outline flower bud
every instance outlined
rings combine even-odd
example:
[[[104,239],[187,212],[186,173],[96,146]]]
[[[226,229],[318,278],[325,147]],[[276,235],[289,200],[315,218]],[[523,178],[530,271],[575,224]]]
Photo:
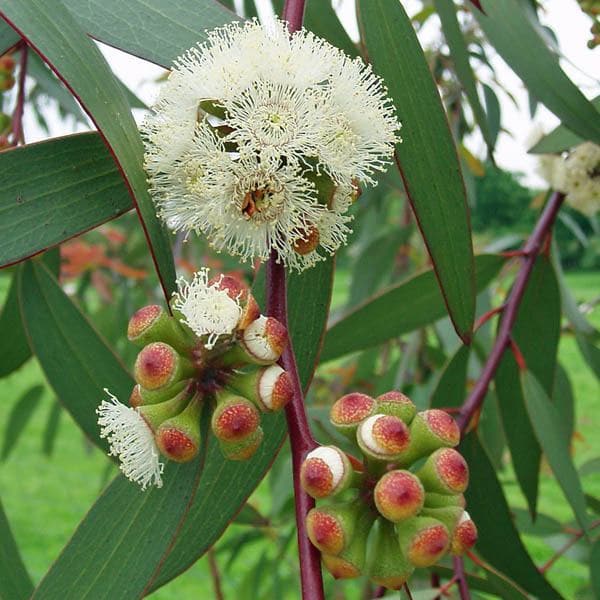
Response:
[[[450,506],[459,506],[464,508],[466,504],[465,498],[463,494],[443,494],[432,492],[426,492],[424,506],[428,508],[442,508]]]
[[[148,390],[156,390],[170,386],[184,378],[191,377],[195,371],[191,362],[187,359],[180,356],[172,346],[162,342],[155,342],[144,347],[137,357],[134,368],[134,375],[137,383]]]
[[[128,325],[127,336],[130,341],[140,347],[145,346],[153,342],[165,342],[180,352],[185,353],[194,345],[194,339],[184,331],[177,321],[168,315],[166,311],[159,305],[149,305],[138,310],[131,318]]]
[[[147,390],[138,384],[135,385],[129,400],[131,406],[139,406],[159,403],[171,399],[193,383],[193,380],[185,379],[186,380],[179,381],[170,386],[156,390]]]
[[[221,441],[229,443],[239,443],[251,437],[260,425],[260,414],[254,404],[245,398],[224,392],[218,399],[218,404],[212,416],[211,425],[214,435]]]
[[[415,569],[401,552],[397,536],[394,530],[394,526],[386,521],[380,521],[375,533],[373,545],[373,553],[371,563],[369,569],[369,577],[376,585],[380,585],[388,589],[397,590],[403,586]]]
[[[355,578],[361,575],[365,569],[367,539],[375,518],[372,512],[368,509],[363,511],[358,518],[355,525],[354,533],[347,547],[339,555],[322,554],[322,559],[324,565],[334,578],[339,579]]]
[[[255,403],[263,412],[276,411],[285,406],[291,399],[293,395],[293,387],[288,373],[280,365],[275,364],[247,373],[236,373],[227,381],[227,386]]]
[[[319,229],[312,224],[305,232],[303,236],[297,238],[292,245],[294,251],[300,255],[306,255],[313,251],[318,247],[320,239]]]
[[[0,56],[0,70],[12,72],[15,67],[15,61],[13,57],[8,54],[4,54],[6,55]]]
[[[377,509],[382,516],[393,522],[399,522],[414,516],[422,509],[424,501],[424,489],[418,478],[407,470],[395,470],[388,472],[380,478],[374,489],[374,499]]]
[[[407,451],[401,458],[402,465],[407,466],[419,459],[442,447],[452,447],[458,445],[460,438],[460,432],[454,419],[444,411],[436,409],[432,409],[417,413],[410,425],[411,442]]]
[[[464,458],[455,450],[451,448],[441,448],[430,455],[425,463],[417,473],[423,485],[428,492],[434,492],[442,494],[460,494],[464,492],[468,486],[469,476],[469,472],[467,464]]]
[[[392,461],[398,459],[406,450],[410,443],[410,436],[409,429],[400,418],[389,415],[376,414],[362,421],[357,430],[357,438],[358,444],[365,455],[371,458],[382,461]]]
[[[10,116],[0,111],[0,135],[3,134],[8,133],[11,127],[12,121]]]
[[[416,407],[412,401],[405,395],[398,391],[390,391],[381,395],[376,398],[377,407],[376,411],[383,414],[395,416],[399,418],[408,425],[412,420],[416,413]]]
[[[365,419],[373,414],[375,410],[375,400],[366,394],[358,393],[351,393],[341,397],[331,406],[330,413],[330,421],[335,428],[342,433],[353,438],[360,423]]]
[[[453,533],[464,511],[463,507],[457,506],[446,506],[448,507],[432,508],[423,508],[422,515],[433,518],[443,523],[449,532]]]
[[[320,446],[309,453],[301,466],[300,477],[302,487],[312,498],[323,498],[336,495],[351,486],[359,476],[355,473],[347,456],[341,450],[334,446]]]
[[[237,329],[242,331],[260,316],[260,309],[253,295],[243,283],[238,279],[231,276],[223,275],[214,278],[209,281],[209,285],[216,285],[218,289],[225,290],[230,297],[239,302],[242,310]]]
[[[187,407],[179,414],[161,423],[155,434],[155,439],[158,447],[164,456],[176,462],[189,462],[197,455],[200,445],[200,419],[202,407],[202,398],[197,394],[189,403]]]
[[[461,555],[474,546],[478,538],[478,534],[476,526],[466,511],[464,511],[455,530],[454,531],[451,542],[451,553],[457,555]]]
[[[4,70],[0,70],[0,92],[10,90],[14,86],[15,82],[14,78],[10,72]]]
[[[355,502],[341,504],[337,504],[311,509],[307,515],[306,522],[307,534],[313,545],[323,553],[333,555],[338,555],[347,547],[353,535],[360,505]]]
[[[450,538],[447,527],[441,522],[433,518],[424,516],[418,516],[397,525],[398,541],[403,554],[414,567],[429,567],[438,561],[448,549],[450,542]]]
[[[220,440],[220,445],[223,455],[229,460],[240,461],[247,460],[253,456],[260,446],[264,437],[264,432],[260,426],[248,437],[240,442],[224,442]]]
[[[271,364],[277,361],[280,357],[288,342],[288,338],[287,329],[278,321],[274,318],[262,315],[251,323],[250,323],[243,333],[241,341],[241,346],[248,358],[248,362],[263,365]]]
[[[161,403],[141,406],[136,409],[154,433],[162,423],[182,412],[189,402],[190,396],[190,388],[186,388],[174,397]]]

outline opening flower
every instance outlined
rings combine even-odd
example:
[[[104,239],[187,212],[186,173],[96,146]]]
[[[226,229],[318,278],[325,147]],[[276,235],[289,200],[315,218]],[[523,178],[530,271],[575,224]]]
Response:
[[[384,170],[392,157],[400,126],[382,81],[359,59],[350,59],[343,52],[303,29],[290,36],[284,23],[279,21],[267,28],[254,21],[230,24],[210,32],[208,42],[191,49],[178,59],[155,107],[155,114],[146,121],[146,165],[159,214],[174,231],[203,233],[215,249],[240,256],[242,260],[267,259],[272,251],[289,267],[300,271],[315,264],[344,244],[350,231],[348,209],[357,196],[360,182],[374,184],[373,173]]]
[[[164,466],[159,460],[159,453],[152,430],[136,409],[128,407],[119,402],[115,396],[105,389],[111,400],[103,400],[96,412],[99,416],[98,423],[101,429],[100,438],[107,438],[110,448],[109,455],[119,457],[121,471],[130,480],[140,485],[143,491],[150,485],[162,488],[162,480],[161,476]]]

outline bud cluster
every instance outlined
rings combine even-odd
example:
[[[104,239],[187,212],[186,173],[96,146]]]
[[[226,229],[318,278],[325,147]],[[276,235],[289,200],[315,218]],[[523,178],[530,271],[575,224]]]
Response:
[[[287,344],[287,330],[276,319],[262,315],[252,293],[234,278],[223,276],[209,281],[207,270],[196,273],[193,282],[178,281],[179,289],[171,301],[172,315],[158,305],[144,306],[131,317],[128,327],[128,339],[141,348],[134,365],[135,384],[129,399],[130,408],[104,401],[98,410],[103,436],[108,438],[112,452],[121,458],[123,472],[127,475],[137,471],[122,458],[130,446],[129,429],[123,425],[121,416],[136,423],[141,419],[154,445],[145,458],[154,465],[152,472],[160,474],[157,465],[158,453],[170,460],[181,462],[192,460],[198,452],[200,444],[200,416],[204,404],[212,407],[211,427],[225,457],[231,460],[246,460],[254,454],[262,442],[261,413],[280,410],[291,398],[293,392],[290,378],[285,370],[276,364]],[[143,487],[151,482],[148,478],[132,476]],[[154,482],[159,485],[160,478],[154,475]],[[114,416],[118,409],[120,421]]]
[[[334,446],[320,446],[308,454],[301,468],[301,482],[304,490],[315,499],[331,498],[328,504],[314,508],[308,513],[306,522],[308,535],[313,545],[320,550],[325,567],[335,578],[351,578],[366,574],[375,584],[398,590],[417,567],[430,567],[449,552],[459,556],[476,543],[477,529],[465,509],[464,492],[468,486],[469,472],[465,460],[454,448],[460,442],[460,432],[453,418],[443,411],[434,409],[418,412],[410,399],[400,392],[392,391],[375,398],[359,393],[349,393],[334,403],[330,411],[330,421],[336,429],[358,445],[363,457],[362,462]]]
[[[15,83],[14,73],[15,67],[15,62],[13,57],[9,54],[6,54],[0,57],[0,102],[2,93],[11,89]],[[7,137],[11,127],[12,121],[10,116],[0,111],[0,151],[9,146],[8,137]]]
[[[593,49],[600,44],[600,0],[577,0],[582,11],[587,14],[592,19],[593,23],[591,29],[592,38],[588,42],[588,48]]]

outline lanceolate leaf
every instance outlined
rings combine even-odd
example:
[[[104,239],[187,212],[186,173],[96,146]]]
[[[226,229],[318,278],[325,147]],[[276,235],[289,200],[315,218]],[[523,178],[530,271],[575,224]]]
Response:
[[[31,352],[23,327],[18,302],[18,273],[16,269],[12,276],[12,280],[11,285],[0,314],[0,377],[4,377],[18,368],[30,358]]]
[[[529,370],[520,374],[527,411],[537,438],[552,469],[556,478],[573,510],[576,518],[582,528],[588,532],[589,522],[585,500],[580,481],[570,456],[570,449],[564,435],[564,430],[560,414],[535,376]]]
[[[449,47],[457,75],[466,95],[476,120],[490,152],[493,151],[496,136],[493,136],[488,125],[487,117],[479,99],[475,77],[469,61],[469,55],[468,48],[459,25],[453,0],[434,0],[435,7],[440,18],[444,36]]]
[[[1,502],[0,503],[0,600],[25,600],[30,597],[33,587],[29,576],[19,553],[18,547],[10,529],[9,524]]]
[[[0,460],[5,461],[14,450],[22,433],[33,415],[35,410],[38,405],[43,392],[43,386],[37,385],[26,391],[20,399],[15,404],[5,424],[2,449],[0,455]]]
[[[477,524],[479,535],[476,551],[489,563],[536,597],[551,600],[562,600],[561,596],[543,577],[527,552],[514,525],[512,517],[501,487],[491,463],[475,432],[471,432],[462,441],[460,450],[469,465],[470,473],[470,484],[465,494],[469,513]]]
[[[175,58],[197,43],[205,41],[207,36],[205,31],[238,19],[235,14],[215,0],[178,0],[174,3],[161,0],[93,0],[62,0],[66,6],[88,34],[103,42],[160,65],[170,68]]]
[[[80,311],[66,295],[53,277],[41,263],[26,263],[21,272],[20,293],[21,309],[30,344],[50,384],[65,407],[89,438],[103,449],[107,448],[105,441],[100,439],[95,410],[106,394],[103,390],[107,388],[123,401],[127,400],[133,386],[133,380],[123,366]]]
[[[560,153],[570,149],[582,143],[585,139],[572,132],[564,125],[559,125],[552,131],[539,140],[528,152],[535,154],[554,153]],[[596,109],[600,111],[600,95],[591,101]]]
[[[4,21],[0,20],[0,56],[4,54],[8,50],[14,46],[20,39],[20,36],[7,24]]]
[[[433,408],[460,407],[465,398],[466,385],[467,381],[467,369],[471,350],[470,346],[461,345],[456,352],[447,363],[431,396],[430,407]]]
[[[444,316],[445,312],[444,302],[432,270],[423,273],[385,290],[345,315],[328,329],[321,358],[322,362],[373,346],[424,326]],[[502,257],[493,255],[481,255],[476,258],[476,278],[478,291],[483,290],[498,272],[504,261]]]
[[[566,75],[559,65],[558,58],[548,47],[535,24],[531,21],[527,11],[523,9],[518,0],[482,0],[484,14],[474,10],[473,12],[488,40],[513,70],[523,81],[530,92],[549,109],[557,115],[565,126],[584,139],[588,139],[600,144],[600,114]]]
[[[494,145],[495,145],[500,130],[501,122],[501,110],[499,101],[497,96],[493,89],[488,84],[483,85],[487,115],[487,119],[491,137]]]
[[[20,261],[116,217],[131,209],[133,203],[114,161],[97,133],[84,133],[21,147],[0,153],[0,267]]]
[[[400,2],[385,0],[360,0],[359,13],[364,43],[375,71],[384,78],[401,121],[403,142],[397,145],[397,155],[406,190],[432,259],[448,311],[459,336],[468,343],[470,339],[475,309],[475,288],[472,244],[465,190],[457,154],[439,94],[411,23]]]
[[[154,206],[147,190],[146,178],[142,167],[143,145],[124,93],[95,44],[89,40],[75,19],[62,3],[49,3],[42,0],[0,0],[0,13],[32,46],[71,90],[94,122],[116,161],[129,189],[141,219],[165,294],[169,296],[175,285],[175,269],[167,235],[159,223]]]

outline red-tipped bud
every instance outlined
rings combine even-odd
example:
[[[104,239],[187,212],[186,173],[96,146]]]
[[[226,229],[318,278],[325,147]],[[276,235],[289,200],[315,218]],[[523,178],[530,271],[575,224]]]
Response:
[[[0,92],[6,91],[12,88],[15,84],[15,80],[11,73],[7,71],[0,70]]]
[[[445,506],[447,507],[433,508],[423,508],[422,515],[433,518],[443,523],[450,533],[453,533],[464,511],[463,507],[457,506]]]
[[[9,132],[11,128],[12,122],[12,120],[10,116],[0,111],[0,135],[2,135]]]
[[[241,331],[245,330],[249,325],[260,317],[260,308],[253,295],[248,291],[247,299],[242,306],[242,313],[238,325],[238,329]]]
[[[264,412],[280,410],[290,401],[293,395],[293,389],[291,380],[287,372],[281,366],[274,364],[249,373],[235,373],[227,383],[227,386],[252,401]]]
[[[130,398],[130,403],[133,407],[135,402],[138,406],[155,404],[163,402],[172,398],[192,384],[192,380],[186,379],[185,380],[179,381],[170,386],[156,390],[147,390],[138,384],[135,386]]]
[[[442,448],[430,455],[424,465],[417,473],[427,491],[443,494],[460,494],[464,492],[468,486],[469,476],[469,470],[466,462],[459,452],[451,448]]]
[[[405,423],[397,417],[389,415],[376,414],[363,421],[359,426],[357,432],[357,440],[361,449],[366,456],[378,460],[388,461],[395,460],[405,452],[409,445],[410,441],[410,435],[409,430]]]
[[[155,390],[169,386],[184,378],[194,375],[194,368],[190,361],[180,356],[172,346],[161,342],[156,342],[148,345],[138,354],[134,368],[135,380],[143,387],[149,390]]]
[[[350,393],[340,398],[331,406],[330,413],[330,421],[334,427],[341,432],[353,437],[359,424],[365,419],[373,414],[375,409],[375,400],[369,396],[361,393]]]
[[[335,495],[348,488],[355,480],[355,474],[348,458],[341,450],[334,446],[320,446],[308,454],[301,467],[300,478],[303,489],[314,498],[323,498]]]
[[[136,409],[146,422],[154,433],[162,423],[171,418],[181,413],[189,403],[190,397],[190,388],[188,387],[172,398],[160,403],[149,405],[143,405]]]
[[[280,357],[288,342],[288,337],[287,330],[280,322],[273,318],[262,315],[247,326],[243,334],[241,342],[242,348],[246,355],[248,362],[264,365],[276,362]]]
[[[7,55],[0,56],[0,70],[4,70],[10,72],[14,70],[15,66],[15,61],[12,56],[7,54]]]
[[[240,442],[226,442],[220,441],[220,446],[223,454],[228,460],[239,461],[247,460],[253,456],[260,446],[264,437],[264,432],[260,426],[248,437]]]
[[[135,384],[133,388],[129,400],[129,405],[133,408],[139,407],[139,406],[143,405],[143,400],[141,396],[139,384]]]
[[[450,543],[450,538],[447,527],[441,522],[433,518],[420,516],[404,522],[397,526],[398,539],[402,553],[406,556],[410,563],[416,567],[427,567],[436,563],[447,551]]]
[[[231,443],[239,443],[251,437],[260,425],[260,414],[254,404],[248,400],[240,396],[226,395],[218,404],[212,416],[211,426],[214,434],[221,441]]]
[[[197,455],[200,445],[200,417],[202,405],[200,397],[196,395],[189,404],[180,414],[161,423],[156,432],[155,439],[158,447],[164,456],[176,462],[187,462],[191,460]]]
[[[138,310],[131,318],[128,325],[127,336],[130,341],[140,347],[142,347],[153,342],[165,342],[177,350],[183,353],[187,352],[194,344],[194,339],[186,333],[176,320],[171,317],[160,305],[148,305]]]
[[[461,555],[474,546],[478,537],[477,527],[466,511],[464,511],[454,532],[451,542],[451,553],[457,555]]]
[[[227,292],[228,296],[240,304],[242,311],[238,324],[237,329],[243,331],[252,322],[260,316],[260,309],[255,299],[244,283],[235,277],[225,275],[221,275],[211,279],[208,283],[209,286],[215,286],[219,289]]]
[[[384,521],[380,521],[375,533],[373,545],[373,553],[369,570],[369,574],[371,581],[376,584],[392,590],[398,590],[404,585],[414,570],[414,568],[402,553],[399,544],[393,525]]]
[[[411,443],[407,451],[402,457],[401,461],[403,466],[408,466],[420,458],[427,455],[441,447],[452,447],[458,445],[460,438],[460,431],[454,419],[444,411],[436,409],[432,409],[417,413],[410,425]]]
[[[348,545],[353,535],[358,513],[358,507],[356,503],[333,505],[311,509],[308,514],[306,520],[307,534],[312,543],[323,553],[333,555],[339,555]]]
[[[443,494],[432,492],[425,492],[425,501],[424,506],[428,508],[442,508],[450,506],[457,506],[464,508],[466,505],[465,497],[461,494]]]
[[[408,425],[412,420],[416,413],[416,407],[412,401],[405,395],[398,391],[390,391],[381,395],[376,398],[377,408],[377,412],[383,414],[396,416]]]
[[[377,509],[382,516],[393,522],[399,522],[414,516],[422,509],[424,501],[424,490],[418,478],[407,470],[394,470],[383,475],[377,483],[374,489],[374,499]]]

